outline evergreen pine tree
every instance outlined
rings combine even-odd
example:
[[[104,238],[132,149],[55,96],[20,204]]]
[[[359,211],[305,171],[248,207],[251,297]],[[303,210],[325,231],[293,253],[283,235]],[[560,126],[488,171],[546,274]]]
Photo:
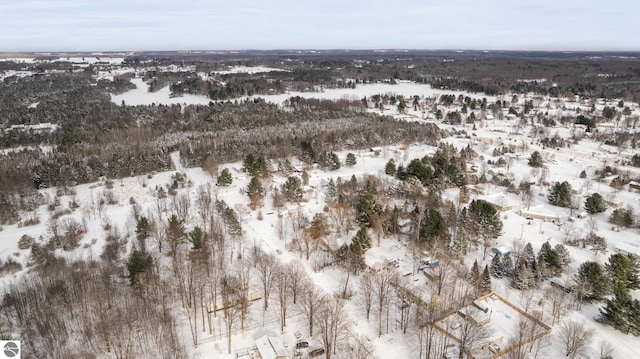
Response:
[[[533,287],[535,284],[535,276],[531,269],[527,265],[523,260],[515,269],[512,275],[512,286],[517,289],[527,289]]]
[[[262,205],[262,201],[264,197],[264,190],[261,182],[258,176],[253,176],[250,181],[246,191],[250,199],[250,208],[254,209]]]
[[[397,166],[397,169],[395,173],[396,178],[403,181],[407,178],[407,173],[403,165],[401,164]]]
[[[451,252],[454,257],[466,256],[469,244],[468,234],[466,230],[463,226],[458,225],[458,227],[453,243],[451,247]]]
[[[580,299],[588,301],[597,300],[601,300],[607,294],[609,282],[605,272],[599,263],[591,261],[588,261],[581,264],[576,275],[576,282],[580,283],[584,289]]]
[[[371,240],[368,233],[368,229],[365,226],[361,227],[353,238],[349,249],[356,254],[362,256],[367,250],[371,248]]]
[[[571,257],[566,247],[562,244],[557,244],[554,248],[554,249],[560,257],[561,259],[561,267],[563,267],[571,263]]]
[[[480,288],[479,292],[483,295],[491,292],[492,290],[491,276],[490,275],[488,266],[485,266],[482,275],[480,282]]]
[[[629,333],[635,336],[640,336],[640,301],[634,299],[631,304],[629,312]]]
[[[151,229],[151,225],[148,220],[146,216],[141,216],[138,220],[137,224],[136,225],[136,236],[140,239],[144,239],[148,237],[149,237],[149,232]]]
[[[346,157],[345,164],[346,166],[351,167],[355,166],[357,164],[357,160],[354,154],[352,153],[348,153]]]
[[[227,186],[231,185],[233,180],[232,176],[230,172],[227,168],[224,168],[221,172],[217,179],[216,185],[221,186]]]
[[[204,244],[206,240],[206,235],[202,228],[198,226],[195,226],[193,230],[189,232],[187,237],[189,242],[192,244],[192,248],[193,250],[197,250],[201,249]]]
[[[503,227],[503,223],[500,219],[498,211],[494,205],[484,200],[478,199],[470,203],[468,212],[469,214],[469,223],[479,241],[483,243],[488,243],[499,236]],[[485,249],[484,254],[486,257],[486,249],[489,247],[485,244],[484,247]]]
[[[169,218],[167,230],[167,237],[170,248],[171,254],[175,254],[180,244],[184,241],[185,231],[183,222],[174,214]]]
[[[272,168],[271,165],[270,161],[266,160],[264,156],[261,156],[257,158],[257,162],[256,164],[258,169],[258,173],[262,178],[266,178],[270,176]]]
[[[563,271],[564,265],[564,261],[562,255],[558,251],[554,249],[547,253],[544,259],[546,265],[548,269],[551,276],[559,276]]]
[[[295,176],[290,176],[282,186],[281,189],[282,194],[287,201],[294,202],[298,202],[302,201],[303,197],[302,183],[301,179]]]
[[[523,283],[522,274],[523,271],[528,270],[523,262],[520,262],[520,264],[514,270],[511,277],[512,277],[511,283],[514,288],[518,289],[522,289],[526,287],[527,286]]]
[[[529,166],[534,167],[542,167],[543,165],[543,160],[541,155],[538,151],[534,151],[531,155],[528,161]]]
[[[246,155],[243,164],[244,167],[249,174],[250,176],[255,177],[260,175],[260,164],[258,160],[252,153]]]
[[[341,166],[340,160],[339,159],[337,155],[333,152],[331,152],[328,157],[328,166],[330,170],[338,170]]]
[[[560,183],[555,183],[551,189],[549,193],[548,198],[549,202],[553,205],[563,207],[569,207],[571,204],[571,191],[572,189],[570,184],[566,181]]]
[[[547,241],[543,243],[538,253],[537,257],[538,261],[545,258],[545,257],[552,249],[551,245],[550,245],[549,241]]]
[[[638,274],[639,268],[636,257],[632,255],[626,255],[619,253],[611,255],[608,261],[605,265],[605,268],[610,278],[614,288],[619,287],[631,290],[640,288],[640,279]]]
[[[335,259],[336,263],[343,264],[348,260],[350,253],[349,245],[343,244],[338,249],[335,254]]]
[[[472,286],[477,287],[480,281],[481,275],[479,268],[479,266],[477,260],[475,260],[470,271],[468,275],[468,281]]]
[[[530,269],[532,264],[535,260],[535,255],[532,246],[530,242],[528,242],[525,246],[523,250],[518,259],[516,266],[519,266],[520,263],[525,263]]]
[[[550,272],[547,266],[547,264],[545,260],[539,260],[541,261],[536,261],[535,273],[535,277],[536,283],[540,283],[549,278],[550,276]]]
[[[510,276],[512,275],[514,270],[514,266],[511,254],[508,254],[503,257],[502,258],[502,267],[503,275],[506,276]]]
[[[530,272],[532,275],[532,277],[534,285],[531,286],[533,286],[538,283],[538,282],[540,275],[540,274],[537,261],[536,261],[535,257],[534,257],[531,263],[530,268]]]
[[[283,163],[283,161],[278,161],[278,172],[288,176],[294,169],[289,159],[285,159]]]
[[[502,266],[502,262],[500,256],[496,255],[494,255],[491,262],[490,270],[489,270],[491,275],[497,278],[502,278],[504,274],[504,272]]]
[[[139,283],[140,279],[139,278],[140,274],[145,273],[147,265],[145,256],[143,252],[138,250],[133,250],[129,256],[126,265],[128,273],[128,277],[131,285],[135,285]]]
[[[618,330],[628,334],[631,330],[630,321],[630,313],[633,302],[632,298],[628,291],[624,288],[619,286],[614,289],[614,295],[611,299],[607,299],[604,307],[600,309],[602,320],[604,323],[613,327]]]
[[[376,212],[381,213],[382,208],[378,201],[377,192],[363,191],[355,207],[356,211],[356,221],[362,225],[371,226],[371,222],[370,219],[372,214]]]
[[[338,203],[338,190],[334,181],[332,177],[328,183],[325,195],[325,199],[326,203],[330,206],[334,205]]]
[[[557,251],[552,248],[548,241],[542,244],[537,256],[538,272],[537,280],[542,281],[552,276],[557,276],[561,274],[563,267],[563,261],[560,255]]]
[[[394,176],[396,172],[396,168],[395,161],[392,159],[391,159],[386,163],[385,168],[385,174],[392,176]]]
[[[604,199],[600,194],[596,192],[586,198],[584,206],[586,211],[590,214],[594,214],[604,212],[606,209],[606,205]]]
[[[420,240],[425,241],[430,244],[433,244],[440,241],[447,245],[449,238],[449,233],[444,219],[440,212],[437,209],[427,208],[421,221],[420,234]]]
[[[629,207],[627,208],[618,208],[614,210],[609,218],[609,222],[618,226],[629,227],[633,226],[635,224],[636,220],[633,208]]]

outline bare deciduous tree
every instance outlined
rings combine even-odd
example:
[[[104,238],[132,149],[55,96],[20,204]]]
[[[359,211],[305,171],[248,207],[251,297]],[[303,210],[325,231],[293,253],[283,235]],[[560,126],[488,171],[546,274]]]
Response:
[[[348,324],[344,310],[344,303],[339,300],[329,300],[325,299],[320,302],[318,320],[321,340],[324,346],[326,359],[331,359],[332,355],[336,353],[337,344],[347,336],[348,332]]]
[[[456,331],[456,336],[459,340],[459,358],[463,359],[465,353],[469,354],[477,344],[489,336],[488,328],[485,326],[480,326],[473,322],[460,316],[456,315],[454,319],[456,323],[455,325],[458,329]]]
[[[372,286],[371,290],[373,291],[376,304],[378,319],[378,332],[379,338],[383,333],[383,315],[386,309],[387,313],[387,331],[388,329],[388,310],[390,299],[392,292],[392,286],[397,280],[397,274],[394,270],[387,268],[377,268],[372,273]]]
[[[509,352],[508,351],[507,358],[510,359],[525,359],[527,356],[527,351],[524,345],[519,345],[529,339],[531,331],[530,327],[534,325],[532,321],[527,318],[520,316],[518,322],[514,326],[513,330],[514,334],[507,342],[507,348],[517,345],[517,347]]]
[[[275,283],[277,297],[280,317],[281,326],[281,330],[283,333],[286,326],[286,321],[287,311],[289,304],[290,299],[289,294],[289,276],[284,271],[276,276]]]
[[[287,277],[287,284],[292,296],[293,304],[297,304],[298,296],[302,289],[305,281],[308,277],[304,268],[300,261],[295,260],[288,263],[285,268],[285,274]]]
[[[373,300],[372,283],[373,281],[371,272],[366,272],[361,276],[360,287],[360,297],[362,300],[361,302],[364,307],[367,321],[369,320],[370,316],[371,309],[373,304]]]
[[[602,339],[599,343],[598,358],[601,359],[613,359],[616,352],[614,347],[608,342],[603,340]]]
[[[349,336],[346,353],[350,359],[372,359],[376,357],[373,355],[374,349],[371,343],[364,336],[354,334]]]
[[[215,203],[213,199],[213,195],[211,187],[212,185],[208,184],[199,186],[196,193],[196,203],[198,215],[200,217],[201,223],[205,231],[206,232],[210,223],[210,219],[213,214],[214,207]]]
[[[181,221],[188,221],[189,213],[191,205],[191,200],[188,192],[182,193],[176,196],[172,196],[172,206],[174,211],[177,215]]]
[[[151,229],[151,235],[153,239],[157,242],[159,252],[162,253],[163,244],[166,240],[167,236],[167,229],[165,224],[162,220],[159,213],[157,216],[150,215],[149,225]]]
[[[440,357],[442,354],[440,348],[440,342],[445,342],[449,339],[446,337],[433,326],[434,322],[440,317],[441,313],[439,310],[440,306],[436,305],[430,305],[427,307],[422,307],[417,310],[415,318],[415,333],[417,336],[420,343],[420,357],[423,357],[423,352],[425,358],[433,358]]]
[[[309,336],[313,336],[314,322],[318,312],[320,304],[324,299],[325,295],[320,288],[316,287],[314,283],[310,281],[306,281],[303,285],[299,303],[301,307],[307,318],[309,325]]]
[[[399,309],[401,317],[400,318],[400,328],[404,332],[402,333],[406,335],[409,325],[411,310],[414,304],[410,295],[408,291],[399,288],[406,288],[407,283],[401,282],[396,287],[395,295],[397,308]]]
[[[241,314],[241,310],[239,302],[239,293],[238,289],[240,285],[238,280],[234,275],[227,274],[222,276],[220,285],[221,287],[221,297],[224,315],[224,319],[227,335],[228,354],[231,354],[231,336],[233,328]]]
[[[544,295],[545,302],[546,306],[550,308],[551,321],[551,325],[555,325],[564,314],[567,308],[567,294],[563,290],[551,287],[545,290]]]
[[[566,357],[575,358],[583,354],[586,350],[590,343],[594,333],[593,330],[585,328],[584,324],[573,320],[566,320],[560,324],[557,335],[563,344]]]
[[[447,259],[443,259],[437,267],[433,268],[432,272],[435,276],[432,282],[435,287],[437,295],[442,295],[442,290],[450,281],[454,276],[456,269],[454,265],[451,261]]]
[[[281,269],[274,255],[270,253],[264,253],[260,248],[255,248],[254,253],[255,251],[254,263],[255,267],[258,272],[259,279],[262,287],[263,301],[264,307],[265,312],[268,308],[268,299],[277,276],[281,274]]]

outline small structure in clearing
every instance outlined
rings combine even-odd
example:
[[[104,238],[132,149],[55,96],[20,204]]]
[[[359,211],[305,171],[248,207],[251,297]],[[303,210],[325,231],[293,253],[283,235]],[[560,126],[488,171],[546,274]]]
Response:
[[[255,341],[256,347],[262,359],[289,359],[289,355],[281,340],[279,338],[265,335]]]
[[[520,210],[520,215],[528,220],[535,219],[541,219],[545,221],[549,221],[554,223],[557,224],[562,224],[562,220],[560,216],[554,214],[538,212],[524,210]]]
[[[451,313],[435,322],[433,327],[457,343],[470,359],[494,359],[516,350],[520,347],[533,342],[551,333],[551,327],[542,322],[497,294],[492,292],[477,299],[455,312]],[[520,325],[527,330],[523,333],[515,332]]]
[[[491,248],[491,252],[492,252],[496,255],[503,257],[511,253],[512,251],[508,247],[504,246],[496,246],[498,247],[493,247]]]

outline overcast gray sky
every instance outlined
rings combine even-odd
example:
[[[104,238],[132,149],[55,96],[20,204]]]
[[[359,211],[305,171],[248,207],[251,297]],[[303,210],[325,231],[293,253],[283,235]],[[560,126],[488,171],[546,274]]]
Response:
[[[484,0],[480,1],[378,0],[359,1],[337,0],[243,0],[237,1],[193,0],[2,0],[0,4],[0,52],[35,51],[202,50],[227,49],[376,49],[380,48],[522,50],[640,50],[640,0],[619,0],[614,2],[595,0]]]

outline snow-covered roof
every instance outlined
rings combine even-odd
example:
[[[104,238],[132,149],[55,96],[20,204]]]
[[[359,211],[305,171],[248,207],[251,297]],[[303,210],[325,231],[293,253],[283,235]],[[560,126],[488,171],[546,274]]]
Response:
[[[461,308],[458,312],[464,315],[464,317],[468,319],[472,319],[476,324],[480,326],[485,324],[489,322],[489,314],[484,311],[479,309],[472,305],[468,305],[468,306]]]
[[[275,337],[270,337],[266,335],[256,340],[255,344],[259,352],[262,359],[288,359],[289,357],[285,348],[283,344],[279,338]]]
[[[492,252],[497,254],[501,256],[511,253],[511,249],[505,246],[498,246],[496,247],[491,248],[491,249]]]

